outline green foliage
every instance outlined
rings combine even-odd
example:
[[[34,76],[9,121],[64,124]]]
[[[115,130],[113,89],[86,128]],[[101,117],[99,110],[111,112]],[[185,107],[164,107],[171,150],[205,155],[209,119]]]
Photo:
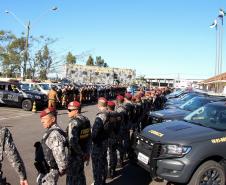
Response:
[[[96,59],[95,65],[99,67],[108,67],[108,65],[109,64],[105,63],[104,59],[101,58],[101,56],[97,56]]]
[[[66,63],[69,64],[76,64],[76,57],[70,52],[69,51],[66,57]]]
[[[94,60],[91,55],[90,57],[89,55],[89,57],[86,63],[87,66],[94,66]]]

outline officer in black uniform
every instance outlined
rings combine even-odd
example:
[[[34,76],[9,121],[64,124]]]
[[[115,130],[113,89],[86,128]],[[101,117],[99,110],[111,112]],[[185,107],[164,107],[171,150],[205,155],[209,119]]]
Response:
[[[92,135],[91,133],[92,141],[92,151],[91,155],[92,159],[93,175],[94,181],[93,185],[104,185],[107,177],[108,164],[107,163],[107,145],[108,141],[109,125],[109,114],[107,110],[107,100],[102,97],[98,99],[98,107],[99,111],[96,116],[92,129]]]
[[[66,131],[69,149],[68,154],[69,162],[67,174],[66,185],[86,185],[86,182],[84,170],[84,162],[87,161],[87,165],[90,157],[91,135],[91,128],[89,119],[81,114],[81,106],[79,102],[75,101],[68,103],[68,117],[71,118],[71,119],[68,126]]]
[[[110,116],[110,127],[108,143],[109,151],[109,174],[111,178],[114,178],[116,173],[115,172],[117,164],[117,149],[118,145],[119,135],[121,120],[121,115],[115,111],[115,103],[112,101],[108,101],[107,105]]]
[[[116,98],[116,100],[117,104],[115,109],[120,115],[121,116],[121,120],[119,128],[118,143],[118,147],[120,158],[120,163],[121,167],[123,167],[123,163],[127,147],[126,145],[125,147],[126,142],[127,128],[128,120],[128,116],[126,108],[123,103],[124,103],[124,97],[120,95],[119,94]]]

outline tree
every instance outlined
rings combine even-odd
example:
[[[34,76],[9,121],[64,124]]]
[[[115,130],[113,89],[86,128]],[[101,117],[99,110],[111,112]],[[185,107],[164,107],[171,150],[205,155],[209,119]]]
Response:
[[[76,64],[76,57],[70,52],[69,51],[66,57],[66,63],[69,64]]]
[[[108,67],[108,65],[109,64],[105,63],[104,59],[101,58],[101,56],[97,56],[96,59],[95,65],[99,67]]]
[[[21,64],[23,60],[24,54],[23,56],[23,52],[25,48],[25,39],[24,37],[18,38],[13,34],[10,32],[4,31],[0,31],[0,63],[1,61],[3,71],[3,75],[9,77],[16,77],[21,71]]]
[[[94,61],[92,57],[93,56],[89,56],[89,57],[86,63],[87,66],[94,66]]]
[[[23,62],[27,56],[25,52],[26,38],[22,33],[22,36],[17,38],[15,35],[8,31],[0,31],[0,63],[2,68],[2,72],[3,76],[12,77],[17,77],[17,75],[21,73],[21,71],[24,67]],[[47,75],[53,65],[52,60],[52,53],[49,52],[48,46],[56,41],[58,39],[52,39],[48,37],[41,36],[38,38],[31,36],[29,39],[29,51],[28,62],[26,67],[27,71],[26,77],[34,78],[37,73],[41,74],[42,78],[45,79],[47,78]]]
[[[38,65],[40,69],[39,72],[39,77],[41,80],[45,80],[47,79],[47,75],[50,71],[51,67],[52,67],[53,63],[52,57],[51,57],[49,49],[47,45],[45,45],[43,50],[41,54],[39,52],[39,56],[37,57],[40,57],[38,61]]]

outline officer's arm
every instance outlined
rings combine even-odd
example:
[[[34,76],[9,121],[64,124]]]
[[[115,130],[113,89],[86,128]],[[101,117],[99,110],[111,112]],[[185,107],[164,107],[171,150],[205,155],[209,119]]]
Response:
[[[93,142],[95,143],[99,142],[101,138],[101,134],[103,133],[103,120],[102,122],[101,118],[97,117],[96,118],[93,125],[92,130],[92,132],[91,137]]]
[[[83,152],[80,146],[79,141],[80,137],[79,139],[78,129],[77,125],[73,124],[68,125],[71,126],[71,134],[69,134],[70,138],[69,136],[69,145],[76,154],[83,154]]]
[[[91,137],[91,131],[90,129],[89,137],[87,138],[88,142],[87,140],[87,145],[85,145],[84,150],[85,154],[90,154],[91,146],[92,142]],[[90,125],[90,127],[91,127],[91,126]]]
[[[4,152],[5,152],[8,159],[11,164],[17,173],[18,173],[20,180],[25,180],[26,178],[26,172],[24,164],[21,158],[13,141],[13,140],[12,136],[10,132],[6,127],[5,130],[5,137]]]
[[[59,171],[61,174],[64,173],[67,167],[67,155],[65,149],[66,148],[65,145],[66,141],[64,137],[57,131],[52,131],[46,142],[46,145],[51,149],[55,160],[59,169]]]

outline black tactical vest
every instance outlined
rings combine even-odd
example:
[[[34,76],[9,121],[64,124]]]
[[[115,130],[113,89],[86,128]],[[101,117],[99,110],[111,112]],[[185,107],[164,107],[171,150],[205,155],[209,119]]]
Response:
[[[85,150],[86,146],[90,143],[89,142],[91,135],[91,127],[89,119],[84,116],[80,115],[74,119],[77,121],[77,125],[76,130],[77,128],[77,135],[78,133],[77,137],[79,138],[79,144],[83,152],[87,152]]]
[[[58,167],[56,162],[54,158],[52,150],[46,145],[46,141],[51,133],[52,131],[57,130],[60,134],[61,135],[65,137],[65,135],[64,131],[59,128],[53,128],[55,129],[50,129],[45,133],[45,137],[41,140],[42,150],[43,148],[44,157],[46,161],[50,168],[51,169],[57,169],[58,171]],[[66,146],[66,143],[65,144]]]

